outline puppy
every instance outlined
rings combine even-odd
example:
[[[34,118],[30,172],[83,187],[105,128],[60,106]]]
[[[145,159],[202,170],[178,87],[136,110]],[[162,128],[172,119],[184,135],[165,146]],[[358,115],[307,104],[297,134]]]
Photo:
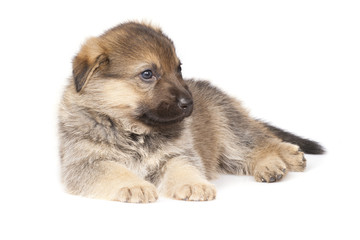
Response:
[[[220,174],[253,175],[256,181],[269,183],[279,181],[290,171],[303,171],[306,165],[304,153],[320,154],[325,151],[318,143],[304,139],[250,117],[239,102],[205,81],[183,80],[181,72],[181,63],[176,54],[173,43],[160,29],[146,24],[130,22],[114,27],[98,37],[88,39],[73,60],[73,75],[63,94],[59,112],[59,123],[61,170],[62,182],[69,193],[88,197],[126,202],[144,203],[157,201],[158,194],[179,200],[202,201],[215,199],[216,191],[214,187],[209,181]]]

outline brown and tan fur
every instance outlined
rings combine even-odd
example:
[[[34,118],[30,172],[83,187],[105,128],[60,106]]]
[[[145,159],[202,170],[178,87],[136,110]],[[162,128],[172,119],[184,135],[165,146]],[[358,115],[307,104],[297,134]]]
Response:
[[[303,151],[313,153],[322,153],[322,148],[314,142],[303,139],[250,117],[238,101],[225,94],[205,81],[183,80],[181,73],[180,61],[177,56],[172,41],[159,29],[146,24],[130,22],[118,26],[97,37],[88,39],[73,61],[73,76],[64,92],[60,107],[59,118],[60,147],[62,180],[69,193],[95,198],[128,202],[153,202],[158,198],[158,193],[170,198],[195,201],[212,200],[216,195],[216,190],[209,180],[215,178],[221,173],[244,175],[253,175],[258,182],[274,182],[279,180],[289,171],[303,171],[306,164]],[[297,145],[298,140],[302,141],[300,145],[302,149]]]

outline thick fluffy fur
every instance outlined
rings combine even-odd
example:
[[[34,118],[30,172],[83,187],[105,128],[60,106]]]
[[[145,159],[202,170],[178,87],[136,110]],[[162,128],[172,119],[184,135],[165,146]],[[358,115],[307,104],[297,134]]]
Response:
[[[172,41],[162,33],[160,29],[144,24],[130,22],[117,26],[98,37],[87,40],[73,61],[73,76],[65,90],[60,107],[59,122],[61,165],[62,180],[68,192],[89,197],[128,202],[154,202],[158,197],[158,193],[171,198],[186,200],[213,200],[216,195],[215,187],[207,180],[214,178],[221,173],[244,175],[253,175],[258,182],[274,182],[280,180],[288,171],[303,171],[306,164],[303,151],[311,153],[323,153],[322,147],[314,142],[303,139],[250,117],[240,103],[205,81],[182,80],[180,62],[176,54]]]

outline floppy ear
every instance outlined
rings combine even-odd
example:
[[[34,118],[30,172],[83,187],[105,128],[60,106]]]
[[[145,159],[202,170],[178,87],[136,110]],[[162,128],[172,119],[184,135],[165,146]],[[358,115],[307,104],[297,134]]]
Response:
[[[73,61],[73,75],[76,91],[79,92],[83,89],[91,77],[99,68],[101,66],[108,63],[108,58],[104,51],[99,44],[99,40],[96,38],[90,38],[82,47],[80,51]]]

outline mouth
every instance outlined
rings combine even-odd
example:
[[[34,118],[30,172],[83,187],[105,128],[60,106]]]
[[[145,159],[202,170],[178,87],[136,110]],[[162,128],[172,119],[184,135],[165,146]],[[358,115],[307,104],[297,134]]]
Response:
[[[138,115],[137,114],[136,119],[142,122],[147,125],[152,126],[160,126],[169,125],[181,122],[182,121],[187,117],[189,117],[192,113],[192,108],[190,108],[186,111],[182,111],[180,114],[172,115],[166,114],[165,116],[161,116],[165,114],[159,114],[158,112],[150,110],[144,111],[139,111],[142,113]]]

